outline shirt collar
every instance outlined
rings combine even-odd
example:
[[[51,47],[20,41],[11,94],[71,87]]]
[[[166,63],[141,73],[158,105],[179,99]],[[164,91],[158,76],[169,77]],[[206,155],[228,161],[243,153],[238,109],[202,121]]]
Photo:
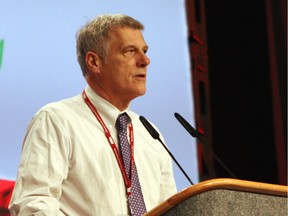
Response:
[[[130,106],[128,106],[125,110],[121,111],[119,110],[112,104],[100,96],[95,92],[93,91],[89,85],[87,85],[85,89],[85,91],[88,97],[91,102],[95,107],[101,116],[102,119],[104,120],[105,124],[110,124],[114,126],[116,122],[117,117],[122,113],[126,112],[130,117],[132,121],[136,116],[134,115],[136,114],[131,111],[130,110]]]

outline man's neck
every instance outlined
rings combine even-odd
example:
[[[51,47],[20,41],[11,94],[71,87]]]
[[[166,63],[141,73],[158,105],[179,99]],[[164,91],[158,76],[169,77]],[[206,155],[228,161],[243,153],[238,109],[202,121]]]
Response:
[[[106,92],[105,89],[99,87],[90,82],[87,82],[90,88],[98,95],[113,105],[120,111],[126,110],[130,103],[130,100],[125,101],[120,99],[119,97],[115,96],[112,95]]]

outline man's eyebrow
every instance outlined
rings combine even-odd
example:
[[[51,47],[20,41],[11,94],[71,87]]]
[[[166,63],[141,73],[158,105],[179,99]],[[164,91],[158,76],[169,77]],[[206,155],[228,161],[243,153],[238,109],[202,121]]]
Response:
[[[126,45],[122,47],[122,49],[135,48],[136,48],[136,46],[131,44],[132,45]]]

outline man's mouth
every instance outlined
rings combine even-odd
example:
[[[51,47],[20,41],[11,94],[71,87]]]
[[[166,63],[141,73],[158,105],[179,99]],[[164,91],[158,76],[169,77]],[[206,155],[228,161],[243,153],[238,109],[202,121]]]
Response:
[[[136,77],[145,78],[146,76],[146,74],[139,74],[134,77]]]

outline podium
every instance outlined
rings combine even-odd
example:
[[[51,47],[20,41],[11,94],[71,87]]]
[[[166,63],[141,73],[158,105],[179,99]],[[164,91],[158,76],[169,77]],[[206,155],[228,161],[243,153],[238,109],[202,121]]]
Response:
[[[160,204],[145,214],[145,216],[157,216],[161,215],[170,216],[187,216],[191,215],[196,216],[237,216],[241,215],[246,216],[255,215],[288,216],[288,201],[287,197],[288,191],[288,186],[263,183],[241,180],[225,178],[219,178],[205,181],[189,187],[177,193]]]

